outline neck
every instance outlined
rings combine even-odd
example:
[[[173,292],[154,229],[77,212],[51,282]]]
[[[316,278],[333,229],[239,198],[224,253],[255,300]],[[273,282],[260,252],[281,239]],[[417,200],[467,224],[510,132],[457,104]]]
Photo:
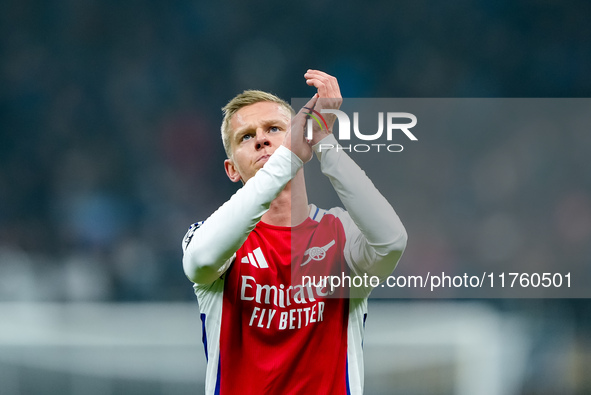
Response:
[[[308,203],[303,172],[302,168],[272,202],[268,211],[263,215],[261,220],[266,223],[271,225],[292,227],[300,224],[308,217],[309,213]]]

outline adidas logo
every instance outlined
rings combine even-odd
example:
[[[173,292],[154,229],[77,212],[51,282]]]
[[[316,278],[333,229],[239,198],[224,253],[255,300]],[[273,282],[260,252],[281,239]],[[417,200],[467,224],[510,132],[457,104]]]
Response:
[[[268,265],[266,260],[262,253],[260,246],[251,253],[248,253],[247,256],[243,257],[241,261],[243,263],[249,263],[253,265],[254,267],[259,268],[268,268]]]

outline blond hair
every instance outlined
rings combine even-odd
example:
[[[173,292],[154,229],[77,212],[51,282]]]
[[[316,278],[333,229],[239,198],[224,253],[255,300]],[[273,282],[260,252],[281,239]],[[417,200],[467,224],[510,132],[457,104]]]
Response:
[[[222,108],[224,116],[221,127],[221,133],[223,145],[228,158],[231,158],[231,144],[230,140],[231,134],[231,120],[234,114],[244,107],[260,102],[270,102],[279,104],[291,114],[295,114],[295,113],[291,106],[285,101],[273,94],[258,90],[246,90],[235,97]]]

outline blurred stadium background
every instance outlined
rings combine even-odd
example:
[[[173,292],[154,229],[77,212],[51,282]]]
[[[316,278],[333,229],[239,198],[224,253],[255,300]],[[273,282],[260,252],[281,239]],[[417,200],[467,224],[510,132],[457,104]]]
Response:
[[[248,88],[267,89],[287,99],[312,95],[302,76],[307,68],[320,68],[338,77],[345,97],[591,97],[590,2],[580,1],[382,1],[358,2],[306,1],[291,5],[268,1],[80,1],[4,0],[0,7],[0,394],[200,394],[203,390],[204,359],[197,306],[191,287],[182,272],[180,242],[189,224],[207,217],[236,190],[223,171],[224,154],[219,136],[220,108],[236,93]],[[547,263],[559,267],[560,261],[591,263],[591,180],[587,156],[591,143],[588,125],[581,132],[529,137],[525,142],[535,170],[524,175],[516,170],[519,145],[503,150],[503,132],[482,142],[449,133],[444,150],[423,152],[410,158],[413,172],[393,170],[399,194],[390,197],[412,237],[402,264],[440,267],[466,258],[461,254],[470,245],[470,259],[490,262],[491,244],[480,242],[501,231],[512,248],[495,258],[511,262]],[[501,299],[497,300],[372,301],[366,341],[366,394],[591,394],[591,303],[585,299]],[[522,221],[519,212],[525,203],[548,214],[537,221]],[[457,210],[456,232],[449,232],[449,209]],[[482,177],[499,180],[504,189],[492,191]],[[443,172],[426,167],[443,163]]]

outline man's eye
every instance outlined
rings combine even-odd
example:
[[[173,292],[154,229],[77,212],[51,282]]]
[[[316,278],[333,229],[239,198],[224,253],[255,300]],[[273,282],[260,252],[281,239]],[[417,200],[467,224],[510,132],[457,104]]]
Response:
[[[241,137],[241,141],[246,141],[252,138],[252,135],[248,134],[246,134]]]
[[[276,132],[280,131],[280,128],[275,126],[271,127],[269,130],[272,132]]]

